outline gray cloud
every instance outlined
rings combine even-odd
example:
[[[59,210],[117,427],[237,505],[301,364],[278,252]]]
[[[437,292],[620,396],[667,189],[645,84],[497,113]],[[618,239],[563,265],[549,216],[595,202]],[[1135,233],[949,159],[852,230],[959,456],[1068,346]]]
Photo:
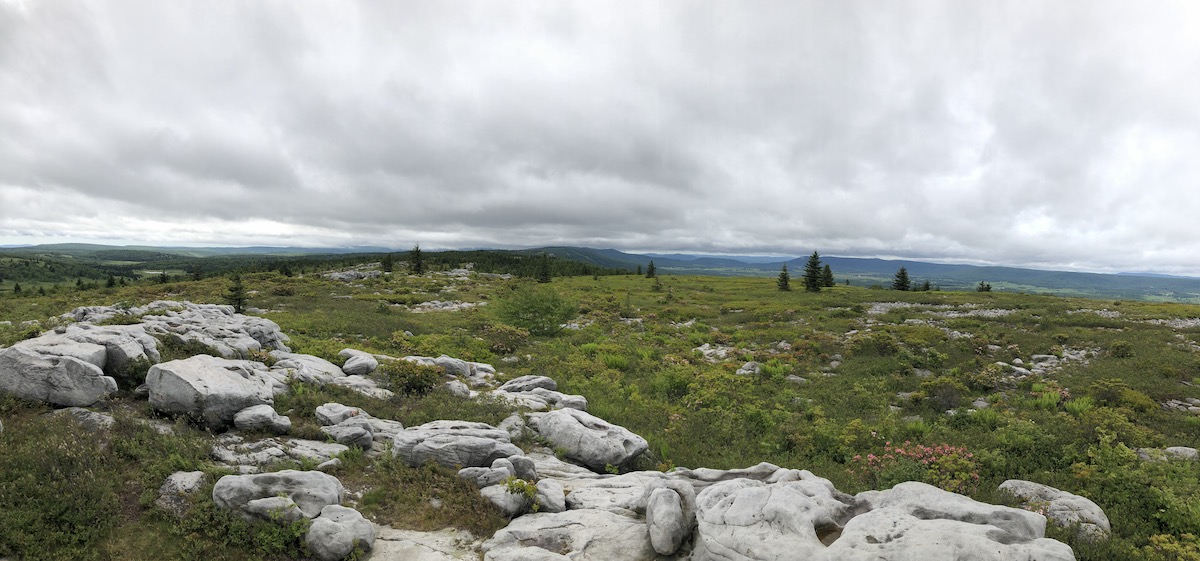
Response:
[[[0,205],[0,243],[58,240],[126,240],[188,244],[515,246],[578,244],[634,250],[859,254],[1104,270],[1157,270],[1200,274],[1200,244],[1188,228],[1200,209],[1200,105],[1200,9],[1183,0],[1136,5],[1114,1],[1053,3],[875,2],[561,2],[521,5],[485,2],[216,2],[194,3],[0,0]]]

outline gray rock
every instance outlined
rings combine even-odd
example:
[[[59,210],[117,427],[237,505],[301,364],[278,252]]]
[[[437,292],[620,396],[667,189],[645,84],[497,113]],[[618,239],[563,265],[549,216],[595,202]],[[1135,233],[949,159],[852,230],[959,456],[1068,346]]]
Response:
[[[537,489],[536,500],[539,506],[539,512],[552,513],[564,512],[566,508],[565,491],[561,483],[552,479],[544,479],[537,482]]]
[[[515,414],[506,418],[500,422],[497,428],[505,431],[509,434],[510,440],[518,440],[524,437],[527,430],[527,426],[523,417],[519,415]]]
[[[746,363],[734,373],[738,375],[758,375],[761,371],[761,365],[755,361],[746,362]]]
[[[495,459],[522,454],[521,450],[510,442],[507,432],[483,423],[444,420],[432,422],[406,429],[397,434],[393,442],[393,453],[411,465],[418,466],[431,461],[446,467],[489,467]]]
[[[295,522],[306,517],[292,498],[276,496],[250,500],[243,508],[244,512],[261,519],[273,521],[282,524]]]
[[[65,356],[73,357],[103,369],[107,363],[107,348],[102,345],[75,341],[62,334],[51,332],[38,337],[17,342],[12,346],[25,348],[42,355]]]
[[[165,512],[177,518],[183,518],[190,511],[192,503],[191,498],[203,488],[207,478],[203,471],[193,471],[189,472],[176,472],[167,477],[159,490],[159,497],[155,500],[155,505]]]
[[[229,360],[205,355],[199,355],[156,365],[149,370],[146,380],[150,393],[150,405],[161,411],[189,416],[203,422],[211,428],[223,428],[233,423],[235,415],[244,409],[257,405],[270,405],[273,401],[273,381],[266,376],[261,363]]]
[[[1164,449],[1164,451],[1168,457],[1195,460],[1200,458],[1200,452],[1195,448],[1180,446],[1172,446]]]
[[[560,513],[536,513],[517,518],[481,545],[485,561],[494,561],[514,559],[559,559],[559,557],[530,554],[535,548],[569,558],[574,561],[651,561],[658,557],[651,545],[646,523],[638,518],[599,510],[568,510]]]
[[[293,378],[302,382],[324,385],[332,383],[336,380],[345,377],[346,373],[338,366],[324,359],[310,355],[301,354],[279,351],[272,351],[269,355],[277,361],[272,367],[273,370],[280,371]]]
[[[318,561],[340,561],[348,557],[356,548],[363,552],[372,551],[374,544],[374,528],[357,510],[337,505],[329,505],[322,509],[319,517],[313,520],[306,537],[306,545]]]
[[[513,518],[529,511],[532,505],[529,497],[518,493],[510,493],[507,486],[502,484],[495,484],[480,489],[480,494],[491,502],[505,514],[508,518]]]
[[[325,426],[337,425],[350,418],[359,416],[370,417],[366,412],[356,407],[350,407],[337,403],[327,403],[320,406],[315,409],[315,415],[320,423]]]
[[[672,555],[678,550],[683,541],[691,532],[692,528],[685,517],[681,497],[672,489],[661,487],[654,490],[648,500],[645,514],[651,543],[656,552],[663,555]]]
[[[217,507],[231,510],[250,521],[256,516],[246,508],[249,502],[259,499],[277,497],[288,497],[306,517],[311,518],[318,516],[326,506],[339,504],[343,497],[344,489],[341,483],[335,477],[316,471],[285,470],[277,472],[249,475],[231,475],[222,477],[215,485],[213,491],[213,500]]]
[[[91,411],[80,407],[70,407],[51,412],[47,415],[60,416],[67,416],[72,418],[78,422],[84,429],[90,432],[96,432],[110,430],[115,424],[115,419],[109,414]]]
[[[287,434],[291,428],[291,422],[288,417],[279,415],[272,406],[263,404],[249,407],[238,412],[234,417],[234,426],[240,430],[257,431],[267,431],[276,434]]]
[[[625,466],[648,448],[648,443],[641,437],[620,426],[611,424],[588,413],[574,409],[561,409],[539,414],[531,419],[535,420],[534,429],[552,445],[563,450],[568,458],[577,461],[598,472],[603,472],[608,465]]]
[[[379,365],[379,361],[372,355],[365,352],[347,348],[339,352],[339,356],[347,359],[341,368],[346,375],[355,375],[364,376],[374,371]]]
[[[1105,540],[1110,536],[1111,530],[1108,518],[1101,508],[1089,499],[1044,485],[1024,480],[1007,480],[1000,485],[999,489],[1021,500],[1023,508],[1043,513],[1048,519],[1063,527],[1075,527],[1079,537],[1097,540]]]
[[[105,375],[101,369],[95,365],[71,356],[44,355],[30,349],[16,346],[0,350],[0,391],[22,398],[60,406],[90,406],[117,390],[117,384],[113,378]]]
[[[103,346],[106,350],[105,368],[109,373],[125,368],[135,361],[143,361],[155,363],[161,359],[157,347],[157,340],[148,334],[142,325],[126,325],[96,326],[84,323],[68,325],[62,337],[79,342]]]
[[[465,383],[456,379],[448,381],[445,385],[448,391],[453,395],[463,398],[468,398],[472,397],[472,391]]]
[[[525,375],[511,380],[501,385],[498,389],[505,391],[514,393],[527,392],[537,388],[541,388],[553,391],[557,391],[557,385],[556,381],[546,376],[530,375]]]
[[[537,480],[538,476],[535,462],[527,456],[515,455],[506,459],[512,464],[514,471],[514,475],[519,478],[529,481]]]
[[[458,475],[481,489],[500,484],[513,475],[510,471],[500,468],[478,467],[470,467],[459,470]]]
[[[334,439],[337,443],[349,446],[360,448],[364,450],[371,450],[373,443],[373,433],[369,428],[369,423],[366,427],[343,424],[339,424],[332,426],[323,426],[320,430]]]

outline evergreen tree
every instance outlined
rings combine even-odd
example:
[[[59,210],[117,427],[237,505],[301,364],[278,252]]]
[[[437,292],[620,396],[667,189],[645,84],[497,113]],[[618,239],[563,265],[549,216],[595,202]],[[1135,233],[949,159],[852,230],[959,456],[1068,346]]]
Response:
[[[19,294],[23,291],[19,283],[14,283],[13,290],[12,288],[13,294]]]
[[[639,264],[636,269],[636,274],[640,276],[641,274],[642,276],[642,266]]]
[[[823,287],[832,287],[835,285],[835,281],[833,273],[829,264],[824,264],[822,272],[821,283]]]
[[[905,267],[901,267],[896,273],[891,287],[893,290],[904,291],[908,291],[912,288],[908,273]]]
[[[646,278],[656,278],[656,268],[652,259],[648,264],[646,271]]]
[[[804,279],[805,290],[809,292],[820,292],[822,284],[822,271],[820,257],[817,251],[814,251],[805,264]]]
[[[383,256],[381,265],[384,272],[393,272],[394,268],[394,262],[391,253],[387,253]]]
[[[159,273],[158,282],[161,284],[166,284],[169,280],[169,278],[165,270]]]
[[[233,306],[236,313],[241,313],[244,311],[248,298],[240,275],[235,274],[231,278],[231,284],[224,297],[225,301],[229,304]]]
[[[786,263],[782,267],[777,280],[777,286],[780,291],[790,291],[790,277]]]
[[[117,283],[113,274],[109,274],[106,281],[106,287],[111,288],[115,287]]]
[[[549,255],[545,252],[542,252],[539,264],[536,277],[537,282],[542,283],[547,283],[551,282],[551,271]]]
[[[976,292],[992,292],[992,286],[988,283],[981,280],[979,284],[976,288]]]
[[[409,255],[409,274],[420,275],[425,272],[424,259],[419,244],[413,247]]]
[[[925,280],[921,285],[920,290],[923,291],[927,292],[932,290],[932,286],[930,281],[929,280]]]
[[[41,296],[45,296],[46,294],[45,288],[43,286],[39,286],[38,290],[38,294]]]

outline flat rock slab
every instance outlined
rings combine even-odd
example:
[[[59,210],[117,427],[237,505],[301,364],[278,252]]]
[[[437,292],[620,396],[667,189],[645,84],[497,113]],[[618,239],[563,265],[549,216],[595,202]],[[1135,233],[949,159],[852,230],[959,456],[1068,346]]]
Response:
[[[291,500],[305,517],[313,518],[319,515],[326,506],[340,504],[344,494],[344,488],[337,478],[318,471],[283,470],[278,472],[248,475],[228,475],[218,480],[213,490],[213,502],[220,508],[232,510],[248,520],[254,519],[255,515],[248,507],[249,503],[259,499],[285,497]]]
[[[514,520],[482,545],[485,561],[528,559],[570,559],[574,561],[652,561],[658,556],[651,546],[646,522],[638,518],[599,510],[569,510],[561,513],[537,513],[523,516]]]
[[[461,421],[434,421],[420,426],[408,428],[396,434],[393,443],[393,454],[415,467],[431,461],[446,467],[456,468],[473,467],[490,467],[494,460],[522,454],[522,450],[511,443],[507,432],[487,424]]]
[[[1111,533],[1109,519],[1102,509],[1094,502],[1084,497],[1041,484],[1022,480],[1008,480],[999,485],[1000,490],[1008,493],[1021,500],[1023,509],[1042,511],[1048,519],[1063,527],[1077,527],[1077,531],[1081,537],[1100,540],[1108,538]]]
[[[371,557],[372,561],[478,561],[476,549],[481,542],[468,532],[455,529],[448,529],[432,532],[424,532],[392,528],[385,526],[375,526],[375,546]]]
[[[567,458],[577,461],[597,472],[604,472],[607,466],[625,466],[636,457],[646,451],[648,444],[643,438],[622,427],[610,423],[583,411],[568,408],[529,416],[532,428],[554,446],[563,450]]]

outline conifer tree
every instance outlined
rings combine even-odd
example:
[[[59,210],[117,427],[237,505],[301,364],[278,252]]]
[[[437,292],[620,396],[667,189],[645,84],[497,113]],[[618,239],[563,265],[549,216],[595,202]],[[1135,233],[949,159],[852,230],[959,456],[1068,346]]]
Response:
[[[424,259],[418,243],[410,250],[409,259],[409,274],[420,275],[425,272]]]
[[[391,253],[385,253],[381,261],[381,267],[384,272],[393,272],[394,268],[394,263],[393,258]]]
[[[822,284],[822,269],[818,252],[814,251],[805,264],[804,279],[805,290],[809,292],[820,292]]]
[[[782,267],[777,280],[777,286],[780,291],[790,291],[790,277],[786,263]]]
[[[14,283],[13,290],[12,288],[13,294],[19,294],[22,292],[22,288],[19,283]]]
[[[905,267],[901,267],[896,273],[891,288],[894,290],[903,291],[907,291],[911,290],[911,282]]]
[[[233,306],[236,313],[243,313],[248,298],[240,275],[235,274],[231,278],[231,284],[224,297],[225,301],[229,304]]]
[[[648,265],[646,269],[646,278],[656,278],[656,268],[652,259]]]
[[[543,252],[539,264],[536,277],[537,282],[542,283],[547,283],[551,282],[551,273],[549,257],[547,253]]]
[[[992,288],[990,284],[981,280],[979,284],[976,288],[976,292],[991,292]]]
[[[829,264],[824,264],[822,272],[821,283],[823,287],[832,287],[835,285],[835,281],[833,273]]]

